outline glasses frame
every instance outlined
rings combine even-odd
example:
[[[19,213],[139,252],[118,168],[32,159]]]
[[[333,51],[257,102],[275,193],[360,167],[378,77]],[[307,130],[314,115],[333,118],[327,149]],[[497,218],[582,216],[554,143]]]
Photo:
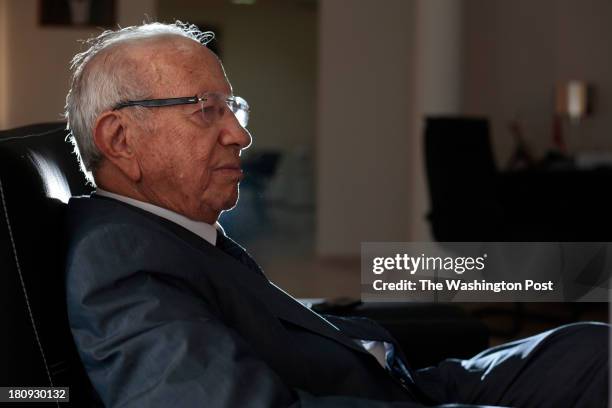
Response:
[[[137,100],[121,102],[115,105],[112,109],[114,111],[133,106],[148,107],[163,107],[194,104],[206,102],[210,94],[204,94],[203,96],[179,97],[173,98],[153,99]],[[245,125],[240,124],[245,128],[248,123],[248,116],[250,112],[250,107],[247,101],[243,98],[239,96],[229,96],[224,99],[227,105],[228,102],[236,103],[239,105],[245,105],[246,108],[247,118]],[[235,115],[237,114],[228,105],[228,109]]]

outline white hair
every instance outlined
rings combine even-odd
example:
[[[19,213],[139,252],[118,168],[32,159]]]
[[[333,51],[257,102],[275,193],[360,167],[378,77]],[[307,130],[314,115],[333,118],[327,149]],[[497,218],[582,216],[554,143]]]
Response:
[[[103,157],[93,141],[93,128],[98,115],[123,101],[145,99],[149,96],[149,84],[144,83],[136,67],[128,61],[120,51],[122,45],[135,43],[145,40],[159,39],[170,36],[181,36],[206,45],[214,38],[214,33],[200,31],[196,26],[177,21],[173,24],[151,23],[105,31],[96,37],[86,40],[87,50],[74,56],[71,62],[72,77],[70,90],[67,95],[64,115],[68,123],[68,128],[71,132],[71,140],[74,145],[82,169],[89,181],[94,183],[93,174],[101,162]]]

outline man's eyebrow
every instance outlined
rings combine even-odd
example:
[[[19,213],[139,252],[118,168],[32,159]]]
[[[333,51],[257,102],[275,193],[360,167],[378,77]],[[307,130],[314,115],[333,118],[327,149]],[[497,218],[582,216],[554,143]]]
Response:
[[[214,94],[223,96],[228,97],[233,97],[235,96],[232,91],[228,93],[223,91],[218,91],[206,90],[208,91],[199,92],[195,95],[198,97],[202,97],[207,94]]]

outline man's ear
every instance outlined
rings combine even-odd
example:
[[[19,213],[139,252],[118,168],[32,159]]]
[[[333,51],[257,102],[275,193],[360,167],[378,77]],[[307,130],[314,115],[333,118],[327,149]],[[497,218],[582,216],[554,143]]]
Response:
[[[138,182],[141,177],[141,170],[136,155],[136,150],[133,145],[135,139],[128,137],[128,118],[117,111],[109,111],[101,114],[96,121],[94,129],[94,142],[99,150],[106,159],[116,167],[127,177],[134,182]]]

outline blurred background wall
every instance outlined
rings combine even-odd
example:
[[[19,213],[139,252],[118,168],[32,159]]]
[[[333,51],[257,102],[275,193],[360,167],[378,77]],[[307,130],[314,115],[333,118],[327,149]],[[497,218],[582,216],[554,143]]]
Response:
[[[0,80],[0,126],[4,127],[8,126],[7,111],[7,102],[8,92],[6,91],[7,87],[7,74],[8,52],[8,45],[7,36],[5,32],[8,25],[8,2],[5,0],[0,0]]]
[[[578,126],[565,126],[566,142],[571,152],[588,151],[609,151],[612,147],[612,54],[606,39],[612,37],[612,2],[605,0],[570,0],[512,1],[464,0],[465,43],[464,112],[489,116],[492,120],[495,150],[500,163],[504,163],[510,156],[513,146],[507,128],[507,122],[516,116],[524,123],[525,133],[536,154],[541,155],[550,147],[551,123],[556,83],[575,79],[585,80],[593,85],[595,94],[593,115]]]
[[[409,239],[411,202],[410,192],[414,184],[413,177],[411,144],[414,115],[414,87],[415,1],[387,0],[384,8],[379,1],[369,0],[358,1],[342,0],[320,2],[319,47],[319,81],[317,153],[317,228],[316,243],[317,253],[323,256],[354,256],[359,254],[361,241],[403,241]]]

